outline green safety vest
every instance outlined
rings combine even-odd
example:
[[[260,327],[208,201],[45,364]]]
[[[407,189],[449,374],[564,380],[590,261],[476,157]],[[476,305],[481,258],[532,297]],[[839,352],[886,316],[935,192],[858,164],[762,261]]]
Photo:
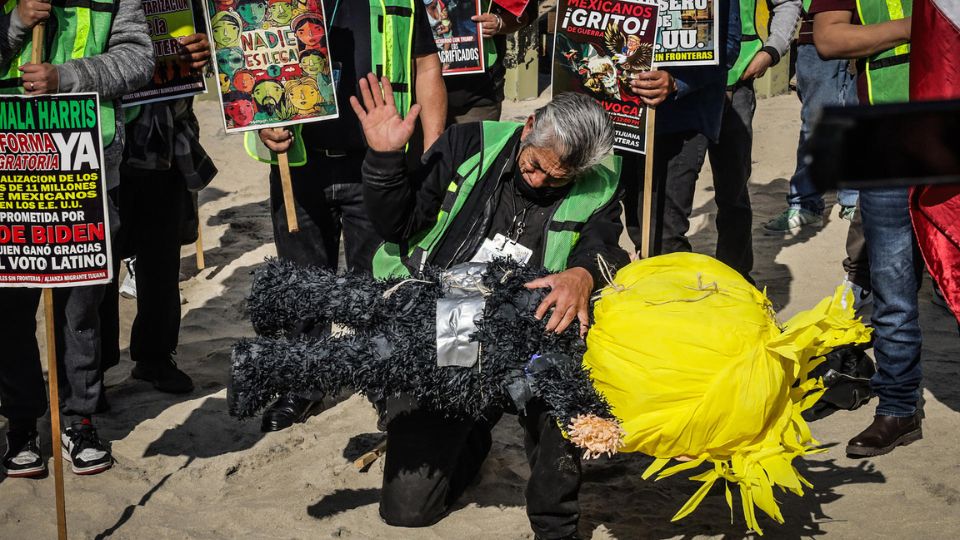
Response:
[[[870,104],[909,102],[909,63],[910,43],[905,43],[867,58],[865,62],[865,73]],[[902,19],[912,15],[912,0],[857,0],[858,15],[863,25],[877,24],[889,21]]]
[[[387,75],[393,87],[394,98],[401,116],[406,116],[412,103],[413,59],[412,51],[414,23],[414,11],[417,0],[370,0],[370,14],[371,64],[377,76]],[[244,138],[244,146],[250,156],[264,163],[277,164],[277,156],[264,145],[255,131],[247,131]],[[302,125],[293,125],[294,141],[288,152],[289,165],[294,166],[303,166],[307,160],[305,147],[301,133]],[[340,103],[340,107],[346,107],[346,103]]]
[[[67,2],[54,2],[45,34],[44,53],[42,57],[46,63],[57,65],[62,64],[70,60],[95,56],[101,54],[107,47],[116,6],[112,0],[71,0]],[[0,75],[0,94],[23,94],[21,74],[18,67],[31,62],[32,50],[32,32],[24,42],[18,57],[11,61],[6,72]],[[107,147],[113,142],[116,130],[114,105],[112,100],[101,100],[100,105],[100,118],[103,147]],[[7,0],[3,7],[5,14],[9,14],[16,8],[17,0]]]
[[[482,126],[482,151],[466,159],[458,168],[456,177],[449,185],[434,226],[415,237],[409,242],[411,249],[404,253],[398,244],[384,242],[375,254],[373,262],[373,274],[379,279],[410,276],[410,269],[419,269],[430,260],[430,255],[458,215],[476,184],[485,177],[508,143],[522,127],[522,123],[483,121]],[[598,210],[614,198],[620,174],[620,157],[611,155],[601,164],[578,178],[551,217],[548,225],[544,253],[544,267],[553,272],[565,270],[570,253],[578,241],[583,224]]]
[[[738,81],[754,57],[763,47],[763,40],[758,33],[757,22],[758,22],[757,11],[761,4],[756,0],[740,0],[741,32],[741,42],[739,55],[734,65],[728,72],[727,85],[733,85]],[[764,29],[769,20],[760,22]]]

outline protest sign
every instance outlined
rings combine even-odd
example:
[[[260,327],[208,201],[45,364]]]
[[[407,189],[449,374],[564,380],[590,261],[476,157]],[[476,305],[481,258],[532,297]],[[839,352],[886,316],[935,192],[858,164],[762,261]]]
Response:
[[[326,18],[322,2],[293,0],[217,0],[210,3],[208,10],[225,128],[228,133],[311,122],[338,118],[338,111],[327,41]]]
[[[191,96],[205,92],[205,87],[202,70],[191,68],[189,61],[180,59],[180,48],[177,38],[196,34],[196,29],[191,0],[143,0],[143,6],[156,57],[156,66],[151,81],[139,90],[122,98],[123,106],[129,106]]]
[[[560,0],[558,7],[558,24],[554,49],[553,88],[554,95],[570,91],[583,93],[596,99],[607,112],[615,127],[615,147],[637,153],[645,153],[648,110],[639,97],[629,91],[629,81],[640,72],[651,68],[657,31],[658,4],[627,0],[614,0],[599,2],[588,0]]]
[[[33,287],[65,287],[109,282],[112,278],[111,252],[99,117],[98,94],[61,94],[27,98],[20,96],[0,96],[0,286]]]
[[[718,2],[714,0],[659,0],[660,9],[659,18],[659,37],[656,45],[654,62],[658,67],[677,66],[718,65],[719,57],[716,29]]]
[[[424,7],[437,47],[444,76],[484,72],[484,61],[483,42],[480,24],[471,20],[471,17],[481,15],[480,4],[477,0],[424,0]]]

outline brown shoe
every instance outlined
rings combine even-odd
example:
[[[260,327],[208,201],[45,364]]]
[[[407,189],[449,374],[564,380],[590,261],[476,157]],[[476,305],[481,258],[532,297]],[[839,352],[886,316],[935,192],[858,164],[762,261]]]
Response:
[[[884,415],[876,415],[872,424],[862,432],[848,442],[846,453],[852,457],[868,457],[886,454],[898,446],[903,446],[922,439],[921,420],[918,413],[910,417],[896,417]]]

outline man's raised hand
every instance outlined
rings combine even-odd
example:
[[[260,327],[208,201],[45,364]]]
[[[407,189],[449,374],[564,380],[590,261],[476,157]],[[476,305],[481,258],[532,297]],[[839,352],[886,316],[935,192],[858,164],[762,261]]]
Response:
[[[375,74],[371,73],[359,81],[362,106],[355,96],[350,96],[350,103],[362,126],[367,143],[371,149],[382,152],[398,151],[403,150],[413,134],[420,109],[420,105],[413,105],[405,118],[402,118],[396,108],[391,84],[385,76],[378,82]]]

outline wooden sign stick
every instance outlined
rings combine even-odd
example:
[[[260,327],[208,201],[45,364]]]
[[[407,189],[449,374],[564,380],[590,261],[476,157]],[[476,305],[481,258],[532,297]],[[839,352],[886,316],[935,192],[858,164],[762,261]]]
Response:
[[[646,143],[642,200],[642,224],[641,259],[649,258],[651,251],[651,228],[653,205],[653,188],[654,180],[653,176],[654,152],[654,139],[656,112],[656,108],[647,108],[647,116],[645,143]]]
[[[63,462],[60,449],[61,445],[61,426],[59,392],[57,366],[56,341],[54,315],[53,289],[45,288],[43,292],[44,315],[46,331],[48,374],[51,426],[52,449],[54,468],[55,491],[58,535],[58,540],[67,540],[67,535],[63,478]]]
[[[53,454],[58,540],[67,540],[67,533],[63,479],[63,463],[60,449],[61,445],[61,426],[55,330],[53,291],[49,288],[45,288],[42,294],[43,298],[47,348],[49,394],[50,405],[51,429]],[[40,65],[43,61],[42,51],[44,40],[44,24],[34,26],[32,35],[31,56],[31,63]]]
[[[202,223],[199,219],[199,206],[197,210],[198,214],[198,221],[196,247],[196,263],[198,271],[203,270],[205,266],[204,252],[202,234]]]
[[[278,163],[281,179],[281,184],[288,227],[288,231],[292,233],[298,232],[299,228],[294,201],[289,162],[287,152],[277,154],[278,159]],[[278,133],[282,132],[282,128],[274,128]]]

